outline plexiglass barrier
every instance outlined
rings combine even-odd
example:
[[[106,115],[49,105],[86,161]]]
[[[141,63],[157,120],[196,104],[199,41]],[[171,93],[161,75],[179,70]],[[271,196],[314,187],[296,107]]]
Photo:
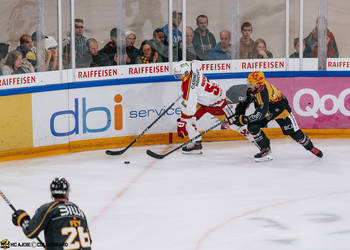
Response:
[[[350,9],[350,2],[346,0],[331,1],[323,0],[272,0],[258,1],[220,0],[216,1],[204,0],[187,1],[183,0],[166,1],[156,0],[107,0],[103,1],[83,0],[10,0],[0,0],[2,7],[0,11],[1,25],[0,39],[1,73],[3,75],[50,71],[64,69],[136,64],[160,63],[183,60],[251,60],[281,58],[297,58],[291,61],[300,66],[290,68],[301,70],[309,70],[304,64],[311,58],[317,58],[318,70],[327,70],[329,58],[350,58],[350,48],[347,43],[350,39],[348,29]]]

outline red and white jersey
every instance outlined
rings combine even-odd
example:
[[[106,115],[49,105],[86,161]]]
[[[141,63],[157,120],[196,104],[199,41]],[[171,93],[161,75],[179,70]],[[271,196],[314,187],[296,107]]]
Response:
[[[181,109],[182,115],[191,117],[195,114],[196,110],[197,103],[207,106],[214,106],[221,105],[225,98],[225,94],[222,87],[217,83],[211,81],[203,75],[201,68],[201,63],[198,61],[193,61],[191,74],[184,78],[181,85],[182,95]]]

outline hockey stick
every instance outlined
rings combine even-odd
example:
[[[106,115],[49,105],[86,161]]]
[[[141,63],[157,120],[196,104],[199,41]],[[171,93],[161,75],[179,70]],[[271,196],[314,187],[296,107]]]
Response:
[[[230,117],[223,121],[221,121],[215,124],[199,134],[191,139],[187,141],[179,146],[164,154],[158,154],[150,150],[147,150],[146,153],[150,156],[158,159],[162,159],[168,155],[179,149],[195,140],[203,135],[219,126],[223,123],[227,123],[229,119],[230,119],[234,116],[230,116]]]
[[[4,200],[10,207],[15,213],[16,211],[16,209],[15,208],[5,195],[0,189],[0,195]],[[46,246],[42,240],[37,236],[36,238],[44,249],[46,249]]]
[[[161,117],[165,115],[167,111],[171,109],[175,104],[182,96],[179,96],[168,108],[164,110],[164,112],[159,115],[149,126],[144,129],[142,133],[137,136],[128,146],[121,150],[117,151],[110,150],[106,150],[105,153],[108,155],[120,155],[122,154],[131,147],[134,143],[154,125]]]

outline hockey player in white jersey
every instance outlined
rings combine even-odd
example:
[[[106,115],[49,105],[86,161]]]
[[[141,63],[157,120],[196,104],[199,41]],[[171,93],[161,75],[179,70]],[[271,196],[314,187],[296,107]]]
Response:
[[[196,137],[199,133],[196,126],[196,121],[200,119],[204,114],[209,113],[222,121],[228,118],[230,128],[239,132],[253,142],[253,139],[246,128],[241,128],[234,124],[234,113],[227,104],[225,93],[222,87],[217,83],[210,81],[207,77],[203,75],[201,68],[201,62],[196,60],[191,62],[182,61],[177,63],[174,68],[174,73],[182,82],[181,88],[182,92],[181,109],[181,116],[177,121],[177,128],[178,136],[182,138],[186,136],[192,138]],[[191,153],[202,154],[201,136],[191,143],[188,144],[182,148],[182,153]]]

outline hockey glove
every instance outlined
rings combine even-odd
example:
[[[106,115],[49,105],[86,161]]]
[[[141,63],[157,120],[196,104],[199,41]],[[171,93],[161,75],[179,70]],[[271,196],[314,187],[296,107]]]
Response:
[[[248,118],[246,116],[242,115],[237,115],[236,117],[235,115],[235,120],[234,124],[240,127],[241,127],[247,124],[248,122]]]
[[[177,121],[177,130],[178,136],[181,138],[185,138],[183,137],[188,136],[188,132],[186,128],[187,122],[183,120],[180,118],[178,118]]]
[[[16,210],[12,215],[12,221],[15,226],[23,226],[23,224],[27,224],[29,222],[30,218],[30,217],[26,211],[19,209],[20,210]]]

